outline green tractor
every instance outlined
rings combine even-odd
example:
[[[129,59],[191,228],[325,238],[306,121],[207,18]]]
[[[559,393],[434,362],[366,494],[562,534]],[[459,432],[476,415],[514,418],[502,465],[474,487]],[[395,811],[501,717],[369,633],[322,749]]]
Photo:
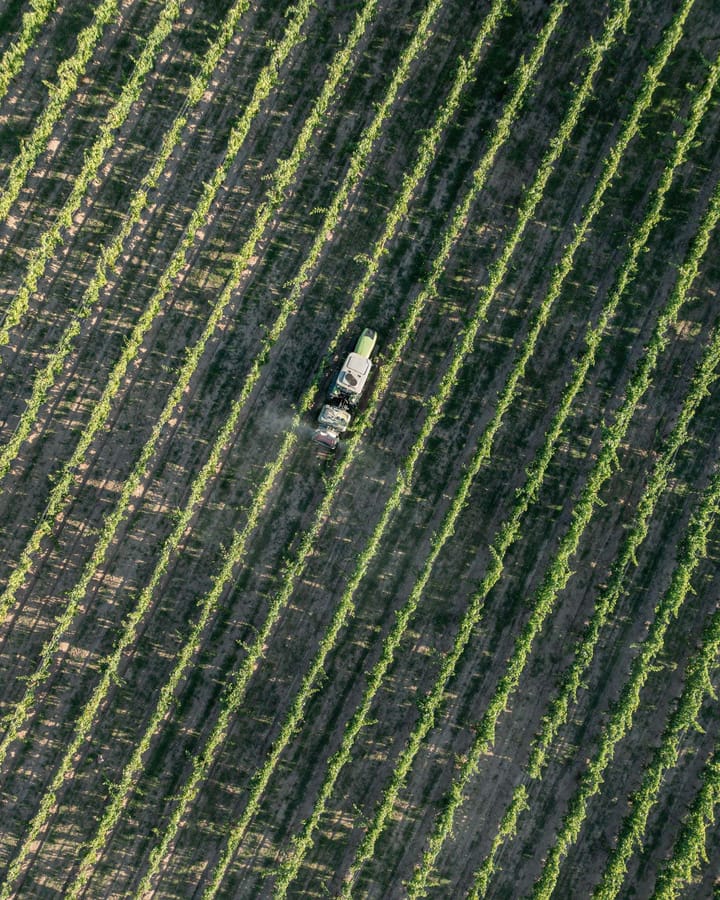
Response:
[[[352,414],[359,402],[367,382],[372,367],[371,356],[377,340],[377,333],[370,329],[364,329],[357,342],[354,350],[347,357],[342,367],[332,381],[328,390],[326,402],[323,406],[318,417],[318,426],[314,433],[314,440],[330,450],[334,450],[338,444],[340,436],[350,425]]]

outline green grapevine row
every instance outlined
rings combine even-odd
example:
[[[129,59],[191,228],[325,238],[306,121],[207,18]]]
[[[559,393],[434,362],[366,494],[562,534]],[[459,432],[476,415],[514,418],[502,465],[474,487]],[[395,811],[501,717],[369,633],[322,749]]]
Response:
[[[575,841],[585,819],[588,802],[600,789],[605,769],[613,757],[617,744],[632,727],[634,714],[640,703],[640,695],[658,655],[661,651],[670,622],[677,617],[691,585],[692,576],[699,562],[707,553],[707,541],[720,505],[720,470],[717,470],[690,522],[683,549],[674,570],[670,586],[658,604],[649,631],[632,663],[630,675],[603,731],[596,753],[590,762],[572,799],[554,844],[549,852],[533,892],[534,899],[549,897],[556,885],[562,858]],[[714,205],[716,218],[720,212],[720,189],[715,195]]]
[[[528,808],[528,792],[525,786],[521,785],[513,793],[513,797],[504,814],[492,843],[488,859],[494,860],[497,853],[506,840],[514,838],[517,831],[517,822],[522,812]],[[472,886],[468,894],[468,900],[478,900],[485,895],[494,870],[494,865],[480,867],[474,878]]]
[[[111,411],[114,398],[130,364],[136,356],[145,337],[163,308],[163,302],[171,290],[174,282],[186,264],[188,252],[205,222],[215,197],[244,141],[253,120],[261,105],[277,82],[279,68],[291,51],[302,39],[301,28],[310,11],[306,3],[296,8],[285,36],[260,74],[250,102],[233,128],[224,158],[211,179],[204,186],[203,195],[195,208],[169,263],[160,277],[154,292],[128,339],[97,404],[70,459],[58,474],[44,513],[23,551],[0,599],[0,619],[5,616],[25,580],[42,541],[52,530],[54,521],[66,504],[76,469],[82,462],[94,436],[106,423]],[[229,299],[226,292],[223,296],[224,303],[216,302],[204,333],[188,352],[172,393],[126,485],[140,478],[151,457],[162,428],[170,418],[196,366],[197,362]],[[269,216],[269,206],[267,202],[259,211],[252,234],[253,245],[260,237],[261,214]],[[113,517],[117,525],[126,511],[127,502],[116,507]],[[98,564],[106,549],[99,544],[93,558]],[[288,184],[290,173],[284,171],[276,184]],[[103,529],[104,536],[110,533],[109,518]]]
[[[669,769],[677,765],[681,741],[686,732],[697,725],[697,720],[703,701],[707,695],[717,699],[712,686],[711,677],[718,665],[720,650],[720,610],[716,610],[711,616],[704,635],[702,647],[689,662],[684,687],[659,746],[643,776],[642,784],[632,798],[632,810],[623,823],[617,844],[608,861],[600,883],[593,895],[600,900],[613,900],[622,887],[626,872],[627,863],[636,846],[642,843],[649,813],[656,801],[664,778]]]
[[[509,122],[504,118],[473,177],[471,188],[453,214],[451,223],[446,231],[425,287],[415,299],[379,375],[374,396],[364,413],[359,417],[352,437],[348,440],[346,452],[328,481],[326,493],[310,528],[305,534],[293,561],[285,567],[286,578],[285,587],[271,602],[265,621],[227,693],[220,716],[201,753],[195,760],[190,778],[182,790],[179,800],[159,845],[151,853],[149,868],[142,881],[139,894],[148,889],[161,860],[165,858],[186,808],[194,798],[218,748],[226,736],[232,716],[241,703],[247,685],[274,625],[287,602],[310,554],[315,540],[328,514],[336,491],[341,483],[356,446],[383,396],[425,304],[436,292],[436,285],[454,243],[464,226],[471,204],[484,183],[498,148],[509,132]],[[426,134],[412,175],[403,180],[400,197],[386,221],[386,230],[367,259],[365,275],[354,292],[351,308],[344,318],[345,325],[350,321],[377,267],[392,233],[396,230],[414,190],[432,158],[432,149],[439,139],[441,118]],[[318,388],[319,376],[300,401],[298,412],[278,458],[269,469],[263,486],[272,484],[278,470],[278,463],[287,453],[295,440],[295,427],[314,401]],[[210,595],[216,600],[230,579],[247,538],[247,528],[236,534],[222,571],[218,575]]]
[[[29,11],[23,14],[21,32],[17,38],[7,50],[0,61],[0,98],[4,97],[11,81],[19,71],[28,52],[31,48],[39,31],[57,6],[59,0],[32,0]]]
[[[106,153],[113,145],[116,133],[128,116],[132,106],[140,98],[143,82],[153,67],[157,55],[180,13],[180,0],[168,0],[136,63],[131,76],[124,86],[118,99],[109,112],[92,147],[85,154],[81,171],[73,180],[73,187],[51,227],[42,234],[37,244],[28,255],[28,264],[22,283],[5,313],[0,331],[0,345],[6,344],[10,338],[10,330],[20,322],[28,307],[31,296],[35,291],[62,237],[63,230],[71,228],[75,216],[92,181],[96,177]],[[0,220],[6,215],[29,170],[24,167],[11,173],[9,186],[0,200]],[[46,139],[44,130],[37,140],[34,135],[31,142],[34,149],[37,141]],[[75,83],[80,73],[73,69],[72,73]],[[63,81],[71,78],[60,76]],[[39,150],[34,151],[33,161]]]
[[[188,249],[207,215],[213,199],[243,142],[255,113],[276,82],[280,65],[302,38],[301,29],[312,7],[311,0],[296,5],[283,40],[275,47],[271,60],[259,75],[253,98],[231,134],[226,155],[211,181],[205,185],[204,196],[194,211],[183,238],[132,335],[91,418],[91,422],[53,491],[52,500],[59,508],[65,498],[73,473],[89,444],[88,435],[93,435],[108,417],[112,398],[131,359],[136,355],[144,335],[159,309],[162,297],[170,290],[173,280],[183,267]],[[207,343],[221,317],[230,298],[228,290],[214,307],[202,336],[187,354],[173,392],[153,430],[151,439],[147,442],[132,474],[123,486],[120,502],[106,520],[94,552],[86,565],[80,580],[67,599],[67,604],[52,636],[43,648],[41,665],[29,680],[27,692],[12,714],[13,723],[21,723],[30,710],[37,685],[46,678],[61,635],[65,632],[76,614],[90,580],[102,560],[150,459],[161,431],[179,402]],[[31,842],[45,823],[55,803],[56,792],[63,780],[54,777],[51,788],[43,796],[40,809],[30,824],[24,842],[10,868],[3,891],[16,879]],[[274,208],[269,200],[257,211],[256,226],[244,247],[243,260],[238,269],[244,268],[251,254],[247,248],[256,244]],[[276,202],[292,178],[290,166],[280,164],[275,182],[269,193]],[[8,729],[0,748],[3,758],[18,732],[17,726]],[[41,537],[50,529],[48,512],[31,541],[40,533]],[[343,69],[332,74],[338,84]],[[27,546],[23,555],[30,557]]]
[[[694,882],[695,873],[703,861],[707,862],[706,843],[708,824],[712,826],[715,821],[715,809],[720,801],[720,748],[716,748],[715,752],[706,764],[703,771],[701,787],[692,805],[674,846],[671,856],[661,871],[658,878],[654,895],[659,900],[675,900],[683,886]]]
[[[149,205],[149,195],[157,186],[166,164],[179,141],[191,110],[199,103],[208,87],[213,73],[238,24],[240,18],[249,6],[249,0],[237,0],[226,16],[216,39],[206,53],[199,70],[191,81],[182,114],[177,117],[163,139],[160,152],[138,188],[133,195],[121,226],[109,244],[100,251],[94,274],[70,322],[44,367],[35,377],[30,398],[8,443],[0,449],[0,481],[6,476],[23,443],[27,438],[36,422],[40,408],[46,399],[73,348],[74,342],[80,333],[82,323],[90,314],[99,300],[100,294],[108,281],[109,274],[114,268],[132,231]]]
[[[359,143],[352,158],[345,178],[326,214],[310,253],[303,264],[301,272],[292,282],[292,288],[276,321],[264,339],[262,350],[254,362],[250,373],[223,426],[206,463],[192,485],[188,502],[179,515],[173,531],[164,544],[159,560],[131,615],[126,620],[122,634],[111,654],[103,663],[103,679],[96,689],[82,716],[83,727],[85,731],[103,700],[120,663],[123,652],[133,641],[140,622],[150,606],[152,596],[202,497],[207,483],[216,470],[222,452],[235,430],[241,412],[258,379],[263,365],[297,303],[304,283],[319,258],[327,237],[337,226],[340,210],[357,180],[380,132],[381,125],[407,75],[412,61],[427,38],[429,27],[441,4],[439,0],[434,0],[426,8],[413,38],[404,51],[384,101]],[[169,680],[163,687],[156,712],[140,743],[136,746],[95,836],[89,844],[69,896],[75,896],[84,885],[91,869],[121,812],[124,800],[142,766],[142,759],[153,735],[163,720],[174,693],[192,660],[217,599],[213,594],[213,600],[203,603],[202,612],[180,654]],[[264,481],[265,488],[256,494],[243,532],[246,537],[254,529],[274,478]],[[272,467],[273,477],[286,459],[282,454]],[[363,27],[367,19],[363,16],[358,23],[358,28]]]
[[[496,724],[517,684],[528,660],[534,640],[552,609],[557,595],[570,578],[569,560],[573,555],[598,500],[598,492],[612,473],[617,449],[639,400],[649,385],[652,370],[667,339],[666,332],[684,301],[687,286],[683,278],[660,318],[642,363],[628,386],[626,397],[613,427],[605,431],[605,442],[574,511],[570,527],[566,534],[536,596],[530,616],[516,642],[511,658],[477,730],[476,738],[456,780],[450,790],[423,857],[408,887],[413,896],[424,895],[436,858],[452,828],[455,812],[463,800],[463,788],[475,771],[481,757],[493,743]],[[528,473],[528,480],[520,493],[516,511],[522,506],[524,496],[536,497],[552,452],[552,446],[568,413],[570,405],[595,358],[604,332],[634,269],[632,264],[624,267],[596,326],[589,328],[585,338],[586,352],[576,365],[572,380],[563,394],[545,442]],[[638,100],[623,133],[632,125],[631,134],[637,130],[639,116],[634,114],[648,107],[657,84],[659,74],[682,33],[682,25],[693,3],[689,2],[682,7],[664,37],[646,74]],[[501,528],[494,544],[493,565],[470,604],[478,616],[481,604],[501,574],[503,554],[519,532],[520,522],[516,514]],[[619,161],[617,143],[608,156],[609,170],[615,169]],[[588,213],[597,201],[597,188],[588,206]]]
[[[560,695],[550,704],[550,712],[544,719],[540,735],[532,750],[527,769],[530,778],[538,779],[553,739],[567,718],[570,707],[582,682],[583,675],[591,661],[601,631],[615,607],[622,590],[625,574],[648,530],[649,521],[658,500],[665,488],[677,451],[687,439],[688,429],[697,408],[714,377],[713,372],[718,363],[720,349],[713,346],[706,356],[691,389],[680,417],[654,468],[619,556],[613,567],[609,583],[603,592],[585,632],[576,649],[574,662],[564,677]],[[673,172],[682,161],[693,140],[720,72],[719,60],[693,105],[686,130],[678,142],[672,159],[662,174],[652,205],[652,210],[641,227],[646,237],[638,242],[639,233],[633,241],[633,250],[629,262],[636,261],[649,232],[647,225],[651,222],[657,222],[661,212],[660,202],[671,185]],[[477,873],[478,883],[486,884],[494,867],[494,856],[499,847],[495,847]],[[525,791],[525,786],[519,786],[516,791]]]
[[[96,9],[92,22],[78,35],[77,47],[74,54],[59,65],[56,82],[49,87],[48,102],[31,134],[22,141],[19,153],[12,163],[7,181],[0,195],[0,220],[5,220],[38,156],[45,150],[53,128],[64,114],[67,101],[78,85],[107,25],[119,16],[119,0],[103,0]]]

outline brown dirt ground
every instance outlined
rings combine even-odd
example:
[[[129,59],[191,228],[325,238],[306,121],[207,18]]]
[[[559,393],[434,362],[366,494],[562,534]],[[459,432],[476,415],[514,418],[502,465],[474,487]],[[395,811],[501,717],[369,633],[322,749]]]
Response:
[[[33,849],[17,891],[21,896],[62,896],[272,457],[364,270],[359,254],[368,253],[484,11],[448,0],[296,312],[276,345],[46,828]],[[561,118],[584,48],[607,9],[575,3],[553,41],[531,97],[501,150],[252,678],[241,710],[163,865],[156,897],[199,896],[425,417],[462,328],[510,229],[525,186]],[[495,298],[449,405],[356,596],[356,611],[326,663],[326,676],[275,772],[223,885],[223,897],[271,894],[269,875],[312,808],[330,755],[338,747],[396,611],[405,602],[675,2],[636,9]],[[260,242],[2,769],[3,831],[0,864],[8,865],[73,733],[73,723],[96,683],[100,659],[114,646],[423,8],[416,1],[382,4],[287,199]],[[445,547],[292,891],[295,896],[326,896],[341,884],[688,111],[687,86],[703,79],[707,59],[715,58],[717,11],[698,0],[651,114],[632,145],[555,309],[452,540]],[[95,438],[66,504],[0,632],[2,714],[20,698],[69,593],[91,555],[100,525],[111,510],[171,390],[185,350],[201,333],[278,160],[287,157],[325,77],[325,66],[347,33],[356,7],[319,3],[297,50],[262,108],[183,270],[115,398],[108,426]],[[720,170],[716,105],[668,199],[668,215],[651,239],[531,510],[358,890],[360,896],[400,897],[529,610],[601,444],[600,424],[613,419]],[[46,504],[53,475],[69,456],[126,338],[151,296],[203,188],[221,160],[231,125],[285,24],[276,4],[252,4],[0,493],[0,578],[7,579]],[[553,690],[596,601],[717,315],[716,237],[573,564],[574,573],[535,649],[440,858],[432,895],[459,896],[485,857]],[[324,494],[324,469],[302,432],[203,638],[203,648],[179,690],[172,718],[155,738],[136,789],[96,868],[86,896],[127,896],[143,874],[156,840],[219,712],[222,689],[242,660]],[[490,895],[523,897],[531,888],[669,577],[692,510],[715,465],[719,398],[715,389],[702,407],[570,720],[541,782],[530,784],[530,810],[502,852]],[[196,61],[229,4],[190,3],[35,297],[27,319],[0,353],[0,441],[14,429],[30,389],[31,374],[48,356],[92,275],[98,250],[112,233],[181,104]],[[371,323],[379,332],[381,366],[410,302],[421,288],[448,214],[464,191],[512,87],[512,74],[547,12],[543,3],[515,6],[502,23],[360,308],[357,325]],[[636,725],[615,756],[577,845],[563,866],[557,894],[587,896],[597,880],[682,684],[687,664],[713,601],[717,545],[711,542],[685,613],[672,625],[661,669],[648,682]],[[123,27],[110,31],[0,236],[3,249],[3,303],[21,284],[24,257],[51,221],[160,3],[128,2]],[[704,733],[692,733],[665,784],[626,883],[633,896],[649,896],[718,734],[717,713],[703,708]],[[39,41],[0,109],[0,127],[26,130],[42,103],[61,38],[84,4],[65,3]],[[713,840],[707,872],[717,871],[720,846]],[[13,147],[0,139],[0,165],[7,168]]]

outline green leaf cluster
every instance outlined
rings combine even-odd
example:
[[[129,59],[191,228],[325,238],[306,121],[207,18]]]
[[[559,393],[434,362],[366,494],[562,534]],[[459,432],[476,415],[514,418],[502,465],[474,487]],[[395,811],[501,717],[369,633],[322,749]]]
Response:
[[[21,29],[19,36],[7,50],[0,61],[0,98],[4,97],[11,81],[19,71],[28,52],[32,47],[41,28],[58,5],[58,0],[33,0],[30,4],[30,10],[23,14]]]

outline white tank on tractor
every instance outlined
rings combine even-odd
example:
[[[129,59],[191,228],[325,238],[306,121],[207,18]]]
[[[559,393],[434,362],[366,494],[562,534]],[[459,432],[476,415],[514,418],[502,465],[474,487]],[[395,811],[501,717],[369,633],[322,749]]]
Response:
[[[318,425],[314,434],[315,441],[332,450],[336,448],[341,434],[349,427],[352,417],[352,411],[357,407],[367,382],[372,367],[371,356],[377,340],[377,334],[372,329],[364,329],[357,342],[354,351],[348,355],[341,369],[332,381],[327,394],[327,401],[323,406],[318,417]]]

